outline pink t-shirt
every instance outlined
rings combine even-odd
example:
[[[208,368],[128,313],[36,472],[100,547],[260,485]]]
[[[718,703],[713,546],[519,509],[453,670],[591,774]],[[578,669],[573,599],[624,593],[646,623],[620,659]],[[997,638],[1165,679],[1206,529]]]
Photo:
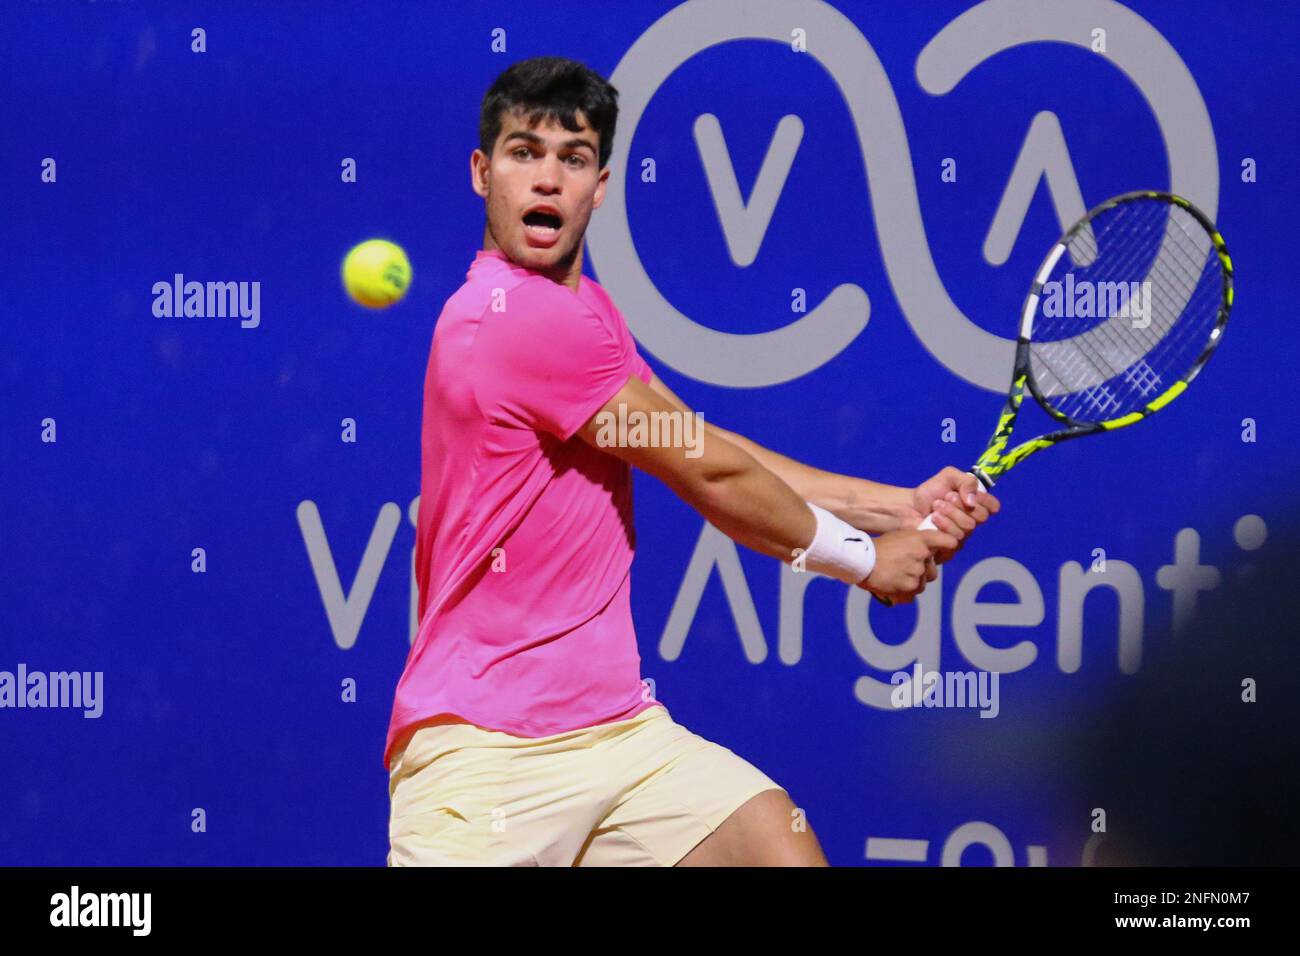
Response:
[[[582,276],[577,293],[492,251],[479,251],[463,286],[448,299],[435,327],[424,387],[421,490],[416,545],[420,625],[396,691],[384,755],[385,767],[403,732],[426,719],[447,713],[483,727],[537,738],[632,716],[657,702],[646,698],[630,608],[630,570],[635,546],[630,466],[574,435],[634,374],[649,383],[653,372],[639,354],[624,320],[600,285]]]

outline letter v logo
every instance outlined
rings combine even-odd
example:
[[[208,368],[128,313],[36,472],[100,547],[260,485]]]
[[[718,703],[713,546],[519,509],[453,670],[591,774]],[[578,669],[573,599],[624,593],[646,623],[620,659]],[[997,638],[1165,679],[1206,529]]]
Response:
[[[387,501],[380,510],[349,592],[345,597],[316,502],[304,500],[297,507],[296,514],[308,555],[336,645],[342,650],[348,650],[354,645],[401,519],[401,509],[394,503]]]
[[[693,130],[698,149],[731,258],[737,266],[746,267],[753,264],[793,164],[803,133],[803,124],[795,115],[785,115],[779,122],[762,164],[748,204],[744,202],[720,125],[716,115],[707,113],[697,117]]]

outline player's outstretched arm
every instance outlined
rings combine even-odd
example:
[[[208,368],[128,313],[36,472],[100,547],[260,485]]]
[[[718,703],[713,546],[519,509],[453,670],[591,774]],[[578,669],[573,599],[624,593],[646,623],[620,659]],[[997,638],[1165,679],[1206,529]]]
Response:
[[[985,492],[971,474],[949,467],[915,488],[892,485],[815,468],[766,448],[739,434],[705,421],[706,434],[720,437],[743,449],[786,483],[803,499],[824,508],[847,522],[872,534],[913,528],[933,510],[938,528],[956,537],[959,542],[998,508],[997,500]],[[649,384],[677,409],[690,414],[690,409],[655,374]],[[953,553],[944,551],[939,557],[940,564]]]
[[[791,487],[742,448],[711,432],[690,446],[617,443],[608,422],[626,420],[630,436],[636,423],[681,413],[667,398],[633,375],[620,391],[577,432],[585,442],[657,477],[722,532],[747,547],[790,564],[802,553],[811,554],[822,525],[807,504]],[[956,548],[957,539],[941,531],[908,529],[888,533],[875,539],[876,563],[866,581],[853,580],[874,593],[887,593],[896,603],[914,598],[934,576],[930,556],[934,550]]]
[[[629,423],[672,420],[661,416],[680,416],[683,412],[634,374],[611,400],[577,434],[590,444],[656,477],[732,539],[759,552],[788,561],[795,549],[805,548],[815,535],[816,521],[808,506],[790,486],[760,465],[749,453],[711,432],[697,437],[693,445],[619,446],[607,422],[625,419]]]
[[[807,465],[765,447],[740,434],[705,421],[706,434],[721,438],[744,450],[793,489],[801,498],[825,509],[857,527],[875,535],[907,527],[915,527],[915,521],[908,522],[913,509],[913,489],[901,487],[828,471]],[[688,413],[690,408],[655,375],[649,385],[676,408]]]

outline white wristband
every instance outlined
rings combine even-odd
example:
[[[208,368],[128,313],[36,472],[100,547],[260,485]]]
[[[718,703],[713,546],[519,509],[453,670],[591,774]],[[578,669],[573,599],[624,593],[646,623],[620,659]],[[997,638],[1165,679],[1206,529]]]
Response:
[[[876,560],[874,544],[868,535],[822,508],[806,501],[818,522],[814,541],[808,546],[805,566],[809,569],[851,584],[858,584],[871,574]]]

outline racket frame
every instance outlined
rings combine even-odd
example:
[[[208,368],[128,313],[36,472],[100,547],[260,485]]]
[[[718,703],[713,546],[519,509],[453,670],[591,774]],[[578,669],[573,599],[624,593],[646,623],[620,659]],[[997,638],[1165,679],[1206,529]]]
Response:
[[[1233,265],[1224,240],[1214,224],[1204,213],[1184,198],[1170,193],[1150,190],[1139,190],[1112,197],[1092,209],[1061,236],[1044,258],[1023,304],[1011,385],[1005,406],[986,449],[969,471],[989,490],[1002,475],[1033,453],[1064,441],[1131,425],[1162,409],[1181,394],[1204,366],[1219,344],[1233,303]],[[1154,199],[1181,207],[1194,217],[1207,232],[1221,264],[1222,293],[1215,325],[1204,348],[1188,371],[1142,408],[1113,419],[1097,422],[1079,421],[1057,410],[1042,393],[1032,373],[1031,354],[1032,329],[1042,289],[1052,270],[1075,236],[1100,214],[1124,203]],[[1026,388],[1047,414],[1065,427],[1023,442],[1004,454],[1020,408]]]

